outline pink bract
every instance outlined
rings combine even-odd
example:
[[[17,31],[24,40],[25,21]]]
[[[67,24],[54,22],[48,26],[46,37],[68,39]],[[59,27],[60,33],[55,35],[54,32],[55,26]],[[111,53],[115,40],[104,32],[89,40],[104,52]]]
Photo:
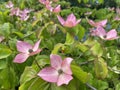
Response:
[[[72,72],[70,68],[70,65],[73,59],[68,57],[63,60],[62,59],[59,55],[51,54],[50,56],[51,66],[50,67],[46,67],[41,70],[38,74],[38,76],[39,76],[44,80],[48,82],[52,82],[57,83],[58,86],[60,86],[64,84],[68,84],[73,78],[72,76]]]
[[[107,33],[103,27],[98,27],[95,29],[91,29],[91,31],[90,31],[92,36],[98,36],[103,39],[106,40],[113,40],[119,38],[117,35],[117,31],[114,29],[113,29],[108,32]]]
[[[14,5],[10,0],[7,5],[6,3],[6,8],[13,8]]]
[[[52,3],[48,0],[39,0],[39,2],[45,5],[48,5]]]
[[[88,20],[88,22],[91,26],[98,27],[100,26],[103,27],[106,25],[107,21],[107,19],[97,22],[92,21],[94,20]]]
[[[33,46],[30,44],[26,42],[22,41],[18,41],[17,44],[17,49],[19,52],[18,56],[17,54],[14,60],[13,61],[13,62],[18,63],[22,63],[26,61],[28,57],[39,53],[40,51],[41,53],[41,49],[39,49],[40,40],[36,42],[34,46]]]
[[[68,16],[66,20],[66,22],[61,16],[57,16],[57,17],[59,21],[63,26],[71,28],[72,27],[76,26],[81,20],[82,19],[76,20],[76,18],[73,13],[69,15]]]
[[[117,36],[117,31],[114,29],[110,30],[109,32],[107,32],[105,40],[112,40],[120,38]]]
[[[19,8],[12,8],[10,12],[10,16],[14,16],[13,15],[19,16],[21,11],[20,10]]]
[[[61,11],[61,7],[62,6],[58,5],[53,9],[53,12],[57,13]]]

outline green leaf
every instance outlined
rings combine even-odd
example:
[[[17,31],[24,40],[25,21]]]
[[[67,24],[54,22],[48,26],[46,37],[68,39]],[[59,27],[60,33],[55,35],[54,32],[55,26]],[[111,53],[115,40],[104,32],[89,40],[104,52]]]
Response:
[[[119,82],[116,86],[116,89],[114,90],[120,90],[120,84]]]
[[[0,45],[0,59],[7,58],[9,55],[10,57],[11,52],[12,53],[10,49],[4,45]]]
[[[34,62],[32,66],[36,71],[39,71],[40,69],[41,68],[44,67],[46,64],[50,64],[50,59],[49,59],[49,56],[46,55],[38,55],[35,58]],[[40,65],[38,66],[38,64]],[[39,67],[40,67],[40,68]]]
[[[99,80],[94,78],[93,80],[92,78],[92,83],[94,87],[98,90],[108,90],[106,89],[110,90],[107,88],[109,87],[108,82],[104,81],[106,80],[102,81],[104,80]],[[113,89],[112,88],[112,90],[113,90]]]
[[[81,0],[78,0],[79,3],[81,3]]]
[[[23,36],[25,35],[20,32],[16,32],[18,31],[12,33],[15,34],[19,37],[22,38],[25,37]]]
[[[53,51],[52,49],[52,54],[57,54],[59,50],[64,44],[60,43],[59,43],[55,45]]]
[[[35,77],[36,77],[37,72],[31,67],[26,67],[22,75],[21,74],[20,83],[21,84],[30,80]]]
[[[85,32],[85,28],[78,24],[78,25],[72,28],[73,30],[71,31],[74,31],[78,37],[79,41],[80,40],[84,37]]]
[[[88,0],[83,0],[84,3],[88,3],[90,1]]]
[[[49,90],[49,83],[46,82],[39,77],[38,77],[31,79],[31,80],[26,82],[21,85],[20,84],[19,90]]]
[[[100,4],[105,2],[103,1],[105,0],[98,0],[98,1]]]
[[[72,34],[68,33],[67,33],[66,37],[66,41],[65,44],[69,45],[74,43],[74,38]]]
[[[55,84],[51,84],[51,90],[67,90],[65,86],[59,86],[59,87]]]
[[[83,71],[81,68],[75,65],[71,65],[71,68],[74,76],[78,79],[83,83],[86,83],[87,82],[89,78],[88,77],[88,73]]]
[[[0,70],[6,68],[7,67],[7,63],[6,60],[0,60]]]
[[[82,39],[84,37],[85,33],[85,28],[81,26],[79,28],[78,34],[77,34],[79,39]]]
[[[106,77],[108,74],[108,70],[107,65],[103,58],[97,58],[99,59],[94,61],[94,65],[95,71],[97,78],[102,79],[106,78]]]
[[[0,73],[0,82],[2,82],[2,86],[1,87],[6,90],[12,90],[16,85],[16,77],[15,73],[13,69],[9,67],[10,68],[7,68],[3,69]]]
[[[6,37],[8,37],[8,36],[10,33],[10,23],[4,23],[4,24],[0,26],[0,34],[1,34]]]
[[[20,84],[19,90],[44,90],[48,90],[47,84],[49,87],[49,83],[46,82],[39,77],[37,76],[37,72],[31,67],[26,67],[20,79],[20,83],[21,85]],[[46,88],[47,89],[45,89],[45,88]]]
[[[69,83],[68,85],[57,86],[57,84],[51,84],[51,90],[77,90],[76,80],[74,79],[72,79]]]
[[[88,47],[85,45],[79,42],[79,43],[76,44],[76,47],[82,51],[83,52],[84,52],[88,50]]]
[[[92,51],[93,55],[97,56],[98,57],[102,56],[103,52],[102,48],[98,42],[96,42],[94,46],[90,49]]]
[[[95,46],[96,40],[93,40],[93,38],[88,38],[84,43],[84,45],[86,45],[90,47],[92,47],[94,44]]]

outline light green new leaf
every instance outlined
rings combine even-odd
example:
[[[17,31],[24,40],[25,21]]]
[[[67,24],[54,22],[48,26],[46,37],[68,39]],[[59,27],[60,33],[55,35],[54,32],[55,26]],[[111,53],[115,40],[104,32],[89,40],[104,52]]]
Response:
[[[52,54],[57,54],[59,50],[63,45],[62,43],[59,43],[55,45],[53,51],[52,49]]]
[[[120,84],[119,82],[116,86],[116,90],[120,90]]]
[[[74,43],[74,36],[69,33],[67,33],[66,36],[66,40],[65,44],[69,45]]]
[[[81,3],[81,0],[78,0],[79,3]]]
[[[94,65],[95,71],[97,78],[102,79],[106,78],[106,77],[108,74],[108,70],[107,65],[103,58],[99,57],[101,58],[97,58],[99,59],[94,61]]]
[[[1,34],[6,37],[8,37],[8,36],[10,33],[10,23],[4,23],[4,24],[0,26],[0,34]]]
[[[49,83],[46,82],[39,77],[35,77],[37,78],[34,78],[26,82],[21,85],[20,84],[19,90],[49,90]]]
[[[20,84],[24,83],[34,78],[35,77],[36,77],[37,72],[31,67],[26,67],[22,75],[21,76],[20,80]]]
[[[103,52],[102,48],[98,42],[96,42],[92,48],[90,50],[92,51],[93,55],[98,56],[98,57],[102,56]]]
[[[88,49],[89,48],[85,45],[79,42],[80,43],[76,43],[76,47],[79,49],[83,52],[87,51]]]

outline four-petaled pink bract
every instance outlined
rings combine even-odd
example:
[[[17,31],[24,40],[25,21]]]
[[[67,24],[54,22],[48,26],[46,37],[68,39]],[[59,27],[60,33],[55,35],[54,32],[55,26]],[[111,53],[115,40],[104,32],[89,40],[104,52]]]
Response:
[[[68,57],[63,60],[62,59],[59,55],[51,54],[50,56],[51,66],[43,68],[38,74],[38,76],[39,76],[46,81],[49,82],[57,83],[58,86],[60,86],[64,84],[68,84],[73,78],[72,76],[72,72],[70,68],[70,65],[73,59]]]
[[[98,27],[99,26],[104,27],[106,25],[107,21],[107,19],[97,22],[92,21],[94,20],[88,20],[88,22],[91,26]]]
[[[98,27],[95,29],[91,29],[90,31],[92,36],[98,36],[103,39],[106,40],[113,40],[119,38],[117,35],[117,31],[114,29],[113,29],[108,32],[106,32],[104,28],[99,26],[100,27]]]
[[[13,8],[14,5],[10,0],[7,5],[6,3],[6,8]]]
[[[82,19],[76,20],[76,18],[73,13],[69,15],[68,16],[66,20],[66,22],[61,16],[57,16],[57,17],[59,21],[63,26],[71,28],[72,27],[76,26],[81,20]]]
[[[22,41],[18,41],[17,44],[17,49],[20,53],[16,55],[15,60],[14,58],[13,62],[18,63],[22,63],[26,61],[28,57],[39,53],[40,51],[41,53],[41,49],[39,49],[40,40],[38,41],[33,45],[35,46],[33,46],[26,42]]]

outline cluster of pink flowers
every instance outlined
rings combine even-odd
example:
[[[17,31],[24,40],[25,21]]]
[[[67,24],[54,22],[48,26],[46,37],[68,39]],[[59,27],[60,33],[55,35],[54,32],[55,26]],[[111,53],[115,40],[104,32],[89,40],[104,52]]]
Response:
[[[51,54],[50,57],[50,62],[51,66],[46,67],[41,70],[37,75],[43,79],[44,80],[48,82],[56,83],[59,86],[64,85],[62,84],[67,84],[73,79],[72,75],[72,71],[71,70],[70,65],[73,59],[69,57],[62,59],[59,55]],[[43,50],[39,48],[40,40],[33,45],[30,44],[26,42],[22,41],[18,41],[16,46],[19,53],[20,54],[17,54],[13,61],[13,62],[18,63],[22,63],[24,62],[31,56],[38,54]],[[118,32],[114,29],[113,29],[108,32],[105,31],[104,27],[106,26],[107,20],[107,19],[97,22],[92,21],[94,20],[88,20],[88,22],[91,26],[95,27],[90,30],[92,36],[99,36],[101,38],[105,40],[113,40],[118,38],[117,33]],[[25,21],[30,17],[26,14],[30,13],[30,10],[26,9],[25,8],[22,12],[19,8],[13,8],[14,4],[13,6],[12,2],[9,2],[6,6],[7,8],[11,8],[11,12],[10,14],[11,16],[15,15],[20,17],[20,19]],[[76,26],[79,22],[80,24],[81,19],[77,20],[74,14],[72,13],[69,15],[65,21],[60,15],[57,15],[57,17],[59,21],[63,26],[71,28]],[[46,6],[46,8],[52,12],[58,13],[61,10],[60,5],[54,8],[51,6],[52,2],[48,0],[39,0],[39,2]],[[87,12],[86,15],[88,14],[88,15],[92,13],[93,12]],[[53,0],[55,1],[57,0]],[[1,40],[1,36],[0,38]]]
[[[39,2],[43,4],[43,6],[44,4],[46,8],[52,12],[53,12],[57,13],[61,11],[61,6],[59,5],[55,6],[57,7],[52,7],[52,1],[46,0],[39,0]]]
[[[97,36],[101,38],[101,39],[108,40],[113,40],[119,38],[117,35],[117,31],[114,29],[113,29],[108,32],[106,32],[104,28],[107,22],[107,18],[106,20],[98,21],[100,22],[95,22],[92,20],[88,20],[88,23],[95,28],[90,29],[90,31],[92,36]]]
[[[20,10],[20,8],[16,7],[14,9],[14,5],[10,0],[6,6],[6,8],[9,8],[10,10],[10,16],[14,16],[14,15],[19,17],[20,19],[20,20],[24,21],[28,20],[29,16],[28,14],[32,11],[28,9]]]
[[[73,59],[68,57],[63,60],[62,59],[59,55],[57,55],[51,54],[50,57],[51,63],[51,67],[46,67],[41,70],[38,74],[38,76],[39,76],[46,81],[54,83],[57,83],[58,86],[61,86],[63,84],[67,84],[73,79],[72,74],[72,72],[70,68],[70,63],[71,63]],[[17,55],[16,56],[14,60],[13,61],[13,62],[18,63],[22,63],[26,61],[29,56],[32,56],[41,52],[41,49],[39,49],[40,40],[36,42],[33,46],[30,44],[26,42],[22,41],[18,41],[17,44],[17,49],[20,53]]]

